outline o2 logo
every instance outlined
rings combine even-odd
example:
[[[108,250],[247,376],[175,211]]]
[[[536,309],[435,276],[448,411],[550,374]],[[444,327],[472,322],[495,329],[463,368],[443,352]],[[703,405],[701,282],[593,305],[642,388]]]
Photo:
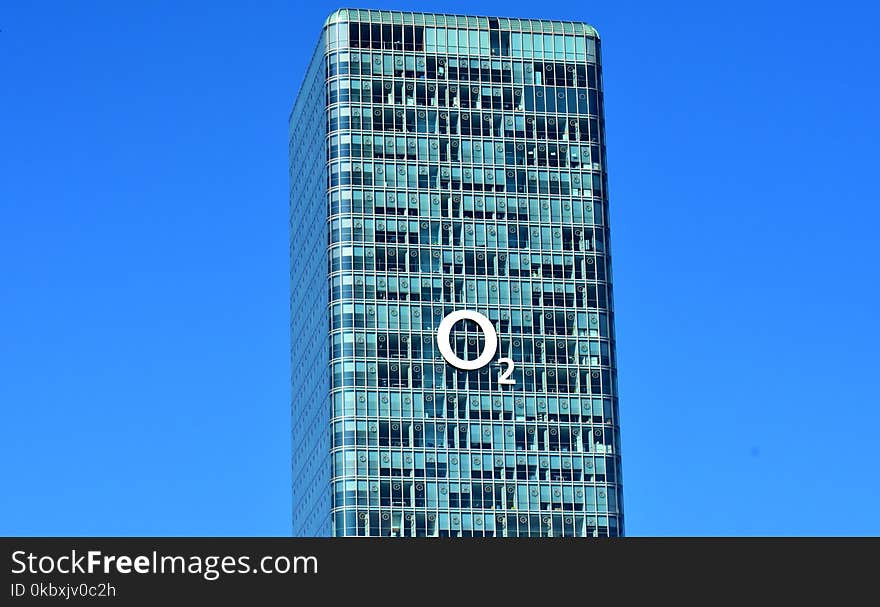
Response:
[[[444,317],[439,325],[437,333],[437,341],[440,352],[447,363],[458,369],[465,370],[475,370],[483,368],[491,362],[497,353],[498,345],[498,336],[493,324],[488,317],[480,313],[473,311],[462,310],[453,312]],[[485,344],[483,350],[478,357],[472,360],[464,360],[455,354],[450,343],[450,334],[454,325],[463,320],[469,320],[475,322],[483,332],[485,339]],[[510,377],[514,370],[514,361],[506,356],[498,359],[498,364],[506,366],[499,374],[498,383],[504,385],[515,385],[516,381]]]

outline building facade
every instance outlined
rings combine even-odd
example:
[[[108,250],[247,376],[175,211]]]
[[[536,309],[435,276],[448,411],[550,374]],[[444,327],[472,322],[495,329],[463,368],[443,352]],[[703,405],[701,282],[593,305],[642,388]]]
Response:
[[[294,535],[380,536],[618,536],[624,533],[599,38],[595,29],[584,23],[347,9],[328,17],[290,117],[290,213],[293,523]],[[455,313],[477,313],[457,322]],[[489,363],[470,370],[476,358]]]

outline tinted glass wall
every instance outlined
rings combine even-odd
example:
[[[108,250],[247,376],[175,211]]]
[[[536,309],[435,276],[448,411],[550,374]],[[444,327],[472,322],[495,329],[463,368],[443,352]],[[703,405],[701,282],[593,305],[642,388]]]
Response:
[[[310,75],[325,88],[321,108],[326,121],[326,180],[320,191],[326,228],[306,236],[326,248],[325,284],[328,404],[330,526],[334,535],[521,536],[611,536],[622,534],[619,443],[599,44],[595,31],[585,24],[352,10],[333,13],[325,30],[324,72]],[[437,327],[447,313],[471,309],[488,317],[499,334],[499,356],[513,360],[512,384],[505,384],[498,363],[467,372],[448,365],[437,348]],[[449,340],[457,356],[471,360],[481,353],[486,337],[474,323],[457,323]],[[293,330],[312,335],[301,297],[293,308]],[[322,406],[298,393],[295,381],[294,410]],[[301,492],[315,486],[313,480],[297,481]]]
[[[290,117],[289,140],[290,177],[290,280],[292,397],[291,401],[292,423],[293,534],[299,536],[330,536],[330,444],[329,435],[330,413],[330,379],[327,371],[329,357],[327,291],[327,248],[326,233],[327,217],[326,100],[326,43],[322,33]]]

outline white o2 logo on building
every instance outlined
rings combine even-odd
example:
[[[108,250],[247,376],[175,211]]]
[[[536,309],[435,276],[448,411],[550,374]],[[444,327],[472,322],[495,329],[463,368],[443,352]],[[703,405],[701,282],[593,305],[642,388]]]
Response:
[[[456,368],[463,370],[475,370],[483,368],[491,362],[497,353],[498,345],[498,337],[494,326],[488,317],[480,313],[473,311],[462,310],[452,312],[441,320],[437,333],[437,341],[440,352],[446,362]],[[465,360],[457,356],[450,343],[450,334],[454,325],[463,320],[469,320],[476,323],[484,333],[485,343],[482,351],[478,357],[472,360]],[[498,358],[498,363],[506,366],[499,375],[498,383],[504,385],[516,385],[516,380],[509,378],[514,370],[514,362],[508,357]]]

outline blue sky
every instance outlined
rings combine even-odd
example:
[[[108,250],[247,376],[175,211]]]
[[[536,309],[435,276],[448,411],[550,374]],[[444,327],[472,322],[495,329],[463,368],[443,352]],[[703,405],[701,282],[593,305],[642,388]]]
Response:
[[[8,2],[0,17],[0,535],[284,535],[290,532],[287,233],[287,116],[321,24],[336,5],[324,2]],[[664,2],[453,2],[373,3],[368,7],[585,20],[595,25],[603,38],[627,529],[629,535],[880,534],[878,319],[878,161],[880,154],[877,6],[867,2]]]

